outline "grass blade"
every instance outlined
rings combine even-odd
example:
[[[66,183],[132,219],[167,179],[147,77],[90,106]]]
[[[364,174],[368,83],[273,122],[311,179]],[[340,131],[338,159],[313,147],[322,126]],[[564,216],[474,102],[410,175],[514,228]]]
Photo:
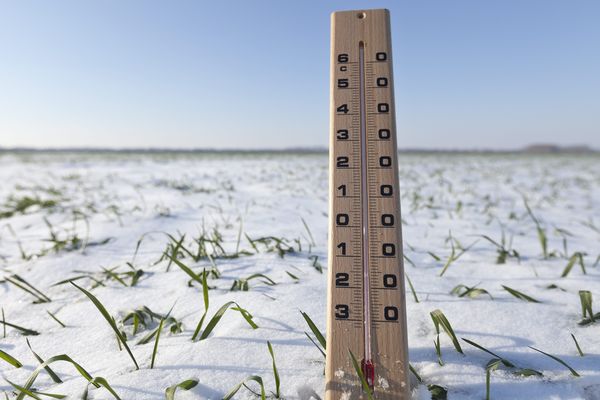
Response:
[[[246,378],[227,393],[223,398],[223,400],[231,400],[243,385],[244,387],[246,382],[253,381],[257,382],[260,386],[261,390],[261,400],[266,400],[266,398],[264,386],[262,378],[259,376],[254,375]]]
[[[51,364],[58,361],[62,361],[70,363],[79,373],[79,374],[96,387],[100,387],[98,384],[93,382],[93,378],[82,366],[77,363],[71,358],[65,354],[53,356],[37,367],[32,373],[26,382],[22,387],[26,390],[30,390],[35,381],[39,375],[41,371]],[[17,400],[23,400],[26,393],[22,392],[17,396]]]
[[[26,336],[30,335],[32,336],[36,336],[40,334],[39,332],[31,329],[26,328],[7,322],[3,319],[0,323],[2,323],[5,327],[8,326],[13,328],[17,330]]]
[[[61,327],[66,328],[66,325],[61,321],[53,314],[50,312],[46,310],[47,314],[61,326]]]
[[[272,364],[273,372],[276,388],[275,397],[279,399],[280,397],[280,379],[276,365],[274,354],[271,343],[267,341],[269,352],[271,356],[272,360]]]
[[[571,333],[571,336],[576,346],[578,352],[581,357],[585,356],[581,349],[579,344],[575,336]]]
[[[106,309],[96,297],[86,290],[71,282],[71,284],[77,288],[85,294],[92,302],[95,306],[108,323],[115,333],[118,339],[122,344],[125,348],[133,362],[137,370],[139,370],[139,366],[124,337],[122,333],[118,328],[114,320],[111,316]]]
[[[531,346],[527,346],[530,348],[547,356],[558,362],[564,366],[570,371],[573,376],[578,377],[580,376],[576,371],[565,362],[559,358],[548,353],[542,351],[538,349]]]
[[[360,379],[363,390],[367,395],[368,400],[372,400],[374,399],[372,391],[368,384],[366,379],[361,368],[358,363],[353,353],[349,350],[348,350],[352,363],[353,366],[357,374]]]
[[[20,368],[24,365],[21,363],[16,359],[7,353],[1,350],[0,351],[0,358],[10,364],[16,368]]]
[[[536,303],[541,303],[541,301],[535,299],[523,293],[504,285],[501,286],[512,295],[517,298],[524,301]]]
[[[54,371],[48,366],[44,368],[51,378],[55,383],[62,383],[62,381]],[[30,350],[39,363],[43,365],[44,361],[32,348],[30,343],[28,339],[26,339],[26,342]]]
[[[169,387],[165,390],[165,399],[168,400],[174,400],[175,398],[175,393],[178,388],[180,388],[187,391],[198,385],[198,380],[193,379],[189,379],[176,384]]]
[[[430,313],[432,319],[435,327],[439,336],[440,331],[439,327],[441,326],[446,333],[452,341],[455,348],[458,353],[464,354],[459,342],[456,336],[450,323],[446,317],[441,310],[437,309]]]
[[[405,276],[409,285],[411,292],[416,303],[419,303],[419,299],[418,298],[414,287],[407,273]]]
[[[305,313],[301,311],[300,311],[302,315],[307,323],[309,327],[323,348],[324,349],[326,349],[326,340],[322,333],[320,331],[316,326],[310,317]]]
[[[252,315],[248,311],[244,309],[235,302],[229,301],[220,307],[210,320],[200,336],[199,340],[203,340],[207,338],[218,323],[221,319],[226,311],[231,307],[231,309],[240,312],[240,313],[246,321],[253,329],[257,329],[259,327],[252,321]],[[202,318],[201,322],[204,320]],[[231,306],[235,305],[235,307]]]
[[[154,369],[155,360],[157,352],[160,335],[163,327],[164,321],[164,317],[160,322],[156,335],[151,361],[150,369]]]

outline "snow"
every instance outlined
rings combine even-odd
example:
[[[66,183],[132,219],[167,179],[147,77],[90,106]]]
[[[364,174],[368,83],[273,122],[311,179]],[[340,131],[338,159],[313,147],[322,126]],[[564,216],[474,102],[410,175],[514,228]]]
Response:
[[[0,302],[7,322],[37,330],[42,334],[28,337],[34,350],[44,359],[66,353],[93,375],[105,377],[122,399],[163,399],[166,388],[187,379],[198,379],[198,385],[189,391],[177,390],[176,399],[218,399],[249,375],[261,375],[268,393],[276,390],[267,341],[272,343],[285,399],[307,399],[324,394],[324,358],[303,333],[310,332],[299,310],[306,312],[324,332],[325,322],[327,247],[328,165],[326,154],[202,154],[198,155],[70,154],[3,155],[0,159],[0,214],[11,199],[26,196],[57,200],[55,208],[30,207],[0,221],[0,277],[18,274],[53,300],[49,303],[33,304],[34,297],[6,281],[0,283]],[[459,338],[470,339],[521,367],[542,371],[543,377],[519,377],[504,367],[491,373],[491,399],[600,399],[600,323],[578,326],[582,317],[578,290],[592,291],[594,312],[600,311],[600,267],[595,264],[600,250],[600,159],[595,156],[440,155],[400,155],[404,248],[409,261],[405,266],[420,302],[406,292],[410,361],[425,382],[413,388],[414,399],[430,399],[426,384],[436,384],[447,388],[449,399],[485,399],[485,366],[492,356],[460,340],[464,355],[455,351],[449,338],[441,333],[443,366],[439,366],[433,344],[436,334],[429,312],[442,309]],[[235,258],[215,258],[221,277],[211,280],[209,318],[224,302],[235,301],[250,312],[259,328],[253,331],[237,311],[228,310],[207,340],[191,342],[192,332],[205,310],[200,285],[188,286],[189,276],[173,264],[167,273],[167,260],[155,265],[169,242],[165,232],[178,238],[185,233],[189,246],[202,230],[219,229],[227,252],[235,252],[240,229],[252,239],[264,236],[285,237],[297,250],[297,238],[303,249],[282,257],[259,246],[257,254],[243,234],[238,247],[253,253]],[[127,326],[128,342],[141,368],[137,371],[124,349],[120,352],[113,332],[92,303],[73,285],[52,285],[85,272],[99,273],[102,267],[128,271],[127,261],[145,272],[136,286],[126,287],[112,279],[91,291],[118,321],[128,312],[144,306],[165,315],[174,304],[172,316],[183,322],[183,333],[162,332],[155,368],[149,369],[153,343],[135,345],[149,330],[133,335]],[[14,399],[9,381],[22,385],[38,364],[18,331],[8,327],[0,348],[25,364],[19,370],[0,360],[0,389]],[[81,397],[87,383],[70,365],[61,362],[50,365],[65,383],[55,384],[44,371],[33,386],[40,391]],[[46,217],[60,238],[73,231],[88,239],[88,248],[43,252],[51,247]],[[522,260],[510,256],[504,264],[496,264],[497,250],[481,234],[500,242],[502,229]],[[272,287],[251,279],[249,291],[230,291],[233,281],[260,272],[278,283]],[[525,209],[523,195],[548,236],[548,258],[543,257],[534,222]],[[458,283],[486,289],[494,299],[484,295],[472,299],[449,294]],[[439,276],[451,250],[449,233],[465,247],[473,246]],[[560,276],[573,252],[582,252],[587,274],[576,264],[566,278]],[[199,273],[212,267],[206,258],[194,263],[189,257],[180,259]],[[533,304],[511,296],[501,285],[508,286],[541,301]],[[556,355],[582,375],[574,378],[566,367],[528,346]],[[90,387],[89,399],[111,399],[107,390]],[[242,388],[234,398],[256,398],[250,391]],[[61,328],[45,311],[53,312],[67,327]],[[585,355],[580,358],[571,335],[575,335]],[[313,267],[313,255],[324,269],[323,275]],[[558,229],[566,231],[567,255]],[[21,258],[20,243],[26,255],[41,254],[28,260]],[[83,280],[77,282],[89,290],[92,282]],[[138,252],[133,256],[139,239],[145,234]],[[563,289],[546,288],[552,283]],[[297,283],[287,272],[300,278]]]

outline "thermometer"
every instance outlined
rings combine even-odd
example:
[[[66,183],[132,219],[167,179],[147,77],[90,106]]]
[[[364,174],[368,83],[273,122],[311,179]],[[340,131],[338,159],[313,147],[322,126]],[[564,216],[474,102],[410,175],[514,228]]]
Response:
[[[326,379],[326,400],[368,399],[369,393],[376,399],[409,399],[407,337],[397,153],[389,12],[383,9],[336,12],[332,14],[331,59],[331,85],[329,250]],[[360,376],[355,369],[350,353],[356,358]],[[361,374],[368,388],[364,388]]]

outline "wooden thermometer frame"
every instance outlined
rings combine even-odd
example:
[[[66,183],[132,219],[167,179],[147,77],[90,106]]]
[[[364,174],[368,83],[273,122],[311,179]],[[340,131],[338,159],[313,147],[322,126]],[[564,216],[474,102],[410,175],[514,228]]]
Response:
[[[399,187],[389,12],[385,9],[336,12],[332,13],[330,112],[330,182],[328,300],[326,378],[326,400],[367,399],[367,394],[355,369],[350,354],[354,355],[375,399],[409,399],[407,336]]]

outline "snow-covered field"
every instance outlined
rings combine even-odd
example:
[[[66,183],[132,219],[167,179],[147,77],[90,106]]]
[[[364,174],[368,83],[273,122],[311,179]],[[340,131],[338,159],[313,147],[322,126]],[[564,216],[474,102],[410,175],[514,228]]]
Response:
[[[0,156],[0,307],[0,350],[24,365],[19,369],[0,357],[0,398],[16,399],[15,385],[23,386],[39,364],[25,340],[43,360],[65,353],[93,377],[103,377],[123,400],[165,399],[165,388],[192,378],[198,384],[189,390],[177,389],[176,399],[219,399],[250,375],[262,376],[267,394],[273,397],[276,387],[267,340],[271,343],[281,382],[281,397],[294,400],[324,397],[324,357],[304,333],[314,337],[300,311],[306,312],[324,332],[326,295],[328,181],[327,155],[272,154],[136,155],[35,154]],[[415,399],[432,398],[427,386],[433,384],[447,388],[449,399],[485,399],[486,363],[499,356],[507,362],[491,372],[491,399],[600,399],[600,320],[583,325],[580,291],[591,291],[593,313],[600,312],[600,158],[592,156],[400,155],[405,267],[416,293],[407,292],[410,362],[423,381],[413,389]],[[32,386],[37,391],[81,398],[88,385],[88,399],[114,399],[108,390],[92,386],[69,362],[57,361],[49,366],[63,383],[57,383],[43,370]],[[442,366],[435,349],[436,332],[429,312],[440,309],[451,323],[464,354],[460,354],[444,331],[440,335]],[[133,357],[117,342],[117,336],[92,300],[67,280],[72,279],[102,303],[126,338]],[[142,345],[137,342],[158,328],[159,320],[171,310],[158,342],[154,368],[150,368],[155,336]],[[236,301],[204,339],[200,340],[215,312],[228,301]],[[209,310],[195,342],[191,337],[205,310],[203,270],[207,271]],[[257,398],[243,386],[234,398]],[[556,356],[581,376],[575,377],[566,366],[533,348]],[[514,296],[504,286],[529,296],[532,301]],[[141,320],[135,336],[131,311]],[[461,339],[468,340],[495,353],[496,357]],[[251,381],[247,387],[259,392],[258,383]],[[176,253],[178,263],[164,256]],[[579,356],[574,337],[585,355]],[[260,272],[263,276],[242,280]]]

